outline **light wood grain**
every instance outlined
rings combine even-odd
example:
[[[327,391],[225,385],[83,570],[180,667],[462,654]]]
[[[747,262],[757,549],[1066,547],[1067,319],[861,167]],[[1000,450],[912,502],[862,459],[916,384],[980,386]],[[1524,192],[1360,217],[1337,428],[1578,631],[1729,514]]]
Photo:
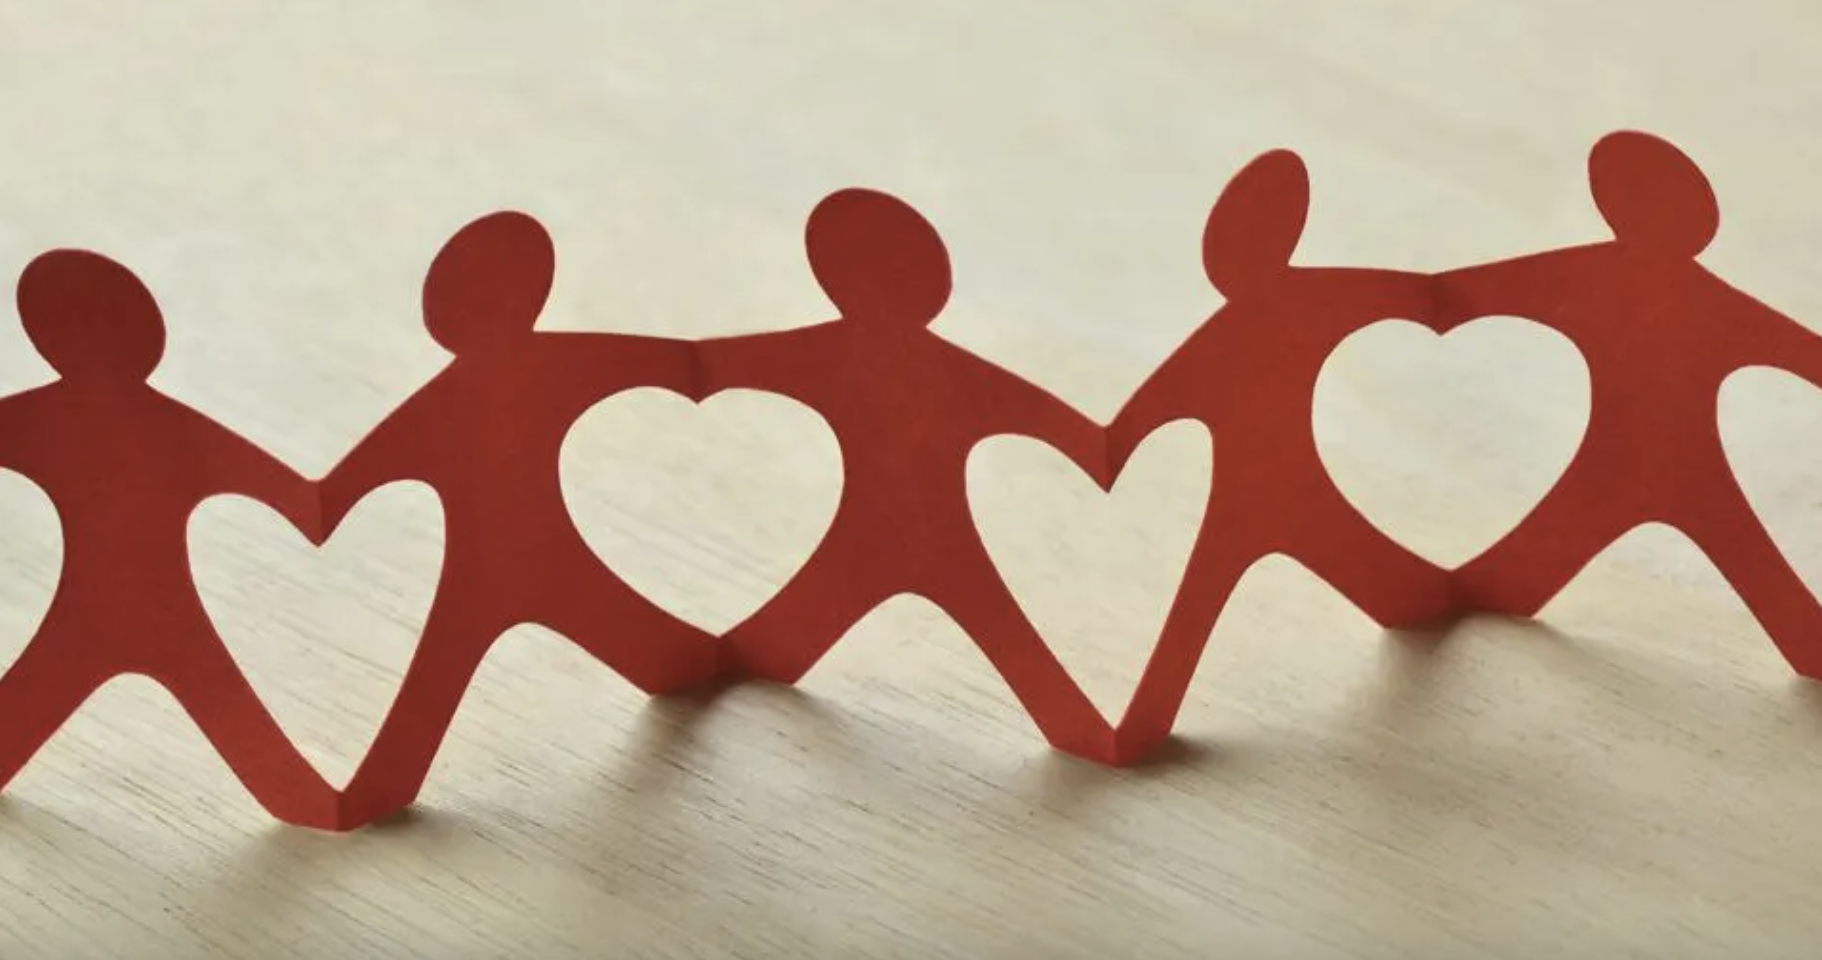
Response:
[[[51,245],[96,247],[139,269],[167,308],[171,346],[155,381],[314,475],[443,362],[416,317],[417,284],[437,244],[469,217],[510,205],[542,217],[558,240],[562,266],[547,327],[705,335],[813,322],[829,312],[801,262],[801,217],[825,192],[851,183],[893,190],[925,210],[951,242],[959,289],[940,331],[1104,418],[1217,302],[1196,263],[1201,217],[1226,178],[1258,151],[1288,145],[1309,161],[1316,199],[1300,261],[1433,269],[1601,237],[1582,171],[1586,149],[1610,128],[1643,127],[1680,142],[1714,177],[1727,217],[1707,264],[1812,327],[1822,327],[1822,6],[1802,0],[1136,2],[431,3],[0,3],[0,277]],[[711,702],[648,702],[553,635],[523,628],[502,640],[469,697],[415,818],[345,837],[282,829],[267,822],[162,692],[127,680],[105,689],[0,800],[0,957],[657,956],[1291,957],[1796,956],[1822,941],[1822,693],[1795,680],[1711,567],[1678,535],[1646,529],[1609,551],[1535,626],[1477,620],[1445,637],[1389,637],[1294,564],[1266,562],[1249,575],[1215,635],[1168,762],[1116,773],[1050,754],[959,630],[920,600],[896,600],[869,616],[798,690],[746,687]],[[1387,527],[1437,560],[1458,561],[1509,524],[1574,440],[1587,390],[1577,360],[1536,326],[1471,327],[1434,346],[1393,326],[1361,336],[1325,377],[1318,425],[1335,471]],[[192,530],[210,608],[286,726],[339,783],[362,753],[420,625],[440,545],[434,496],[406,486],[381,492],[320,553],[249,503],[209,504]],[[690,408],[643,399],[591,413],[565,457],[580,517],[629,578],[704,625],[731,623],[777,582],[839,475],[832,447],[810,427],[782,455],[765,453],[796,422],[764,405]],[[1209,471],[1207,436],[1176,426],[1155,440],[1111,499],[1030,447],[994,443],[974,464],[983,520],[1023,599],[1104,707],[1124,700],[1155,630]],[[1723,428],[1755,500],[1809,583],[1822,585],[1822,393],[1756,370],[1728,386]],[[55,520],[31,487],[9,479],[1,492],[0,658],[23,646],[56,574]],[[17,390],[48,376],[12,322],[0,323],[0,387]]]

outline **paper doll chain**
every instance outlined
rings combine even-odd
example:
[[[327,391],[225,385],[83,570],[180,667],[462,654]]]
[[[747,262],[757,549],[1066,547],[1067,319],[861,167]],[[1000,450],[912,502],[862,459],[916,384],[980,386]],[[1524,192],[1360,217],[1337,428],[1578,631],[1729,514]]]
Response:
[[[468,685],[495,639],[520,622],[549,626],[653,696],[746,678],[796,683],[869,611],[900,593],[929,598],[975,641],[1051,745],[1108,764],[1132,763],[1169,734],[1209,636],[1239,578],[1266,555],[1294,558],[1387,628],[1435,624],[1474,610],[1532,617],[1611,542],[1645,522],[1674,525],[1708,554],[1798,673],[1822,678],[1822,607],[1789,566],[1746,501],[1721,448],[1716,407],[1721,381],[1743,366],[1777,366],[1822,385],[1822,338],[1713,276],[1695,260],[1718,230],[1719,207],[1704,175],[1676,146],[1643,133],[1607,135],[1590,152],[1589,185],[1612,239],[1435,274],[1291,264],[1309,209],[1308,171],[1294,153],[1272,150],[1237,173],[1212,208],[1202,240],[1205,272],[1225,302],[1103,425],[1033,384],[931,333],[952,289],[948,251],[934,227],[906,203],[879,191],[844,189],[820,202],[806,223],[808,262],[839,318],[797,329],[704,340],[536,331],[557,268],[553,241],[532,217],[509,211],[475,219],[444,244],[425,276],[422,320],[453,359],[320,479],[305,479],[250,442],[146,384],[164,351],[164,321],[153,295],[127,267],[91,251],[53,250],[28,264],[18,283],[19,314],[30,341],[59,374],[55,383],[0,399],[0,465],[33,480],[58,507],[66,550],[59,586],[41,627],[0,683],[0,787],[4,787],[98,686],[123,673],[145,674],[172,691],[251,793],[277,818],[313,827],[349,830],[414,802]],[[1460,569],[1439,569],[1376,530],[1339,492],[1317,453],[1311,423],[1315,380],[1338,344],[1367,325],[1396,317],[1443,331],[1493,314],[1525,316],[1568,337],[1584,355],[1594,387],[1589,425],[1573,461],[1542,501],[1507,535]],[[595,403],[633,388],[663,388],[697,400],[737,387],[794,398],[824,418],[843,452],[844,491],[828,532],[801,569],[756,614],[713,637],[645,600],[580,541],[556,482],[560,447],[575,421]],[[372,489],[405,478],[426,483],[444,503],[444,565],[419,644],[375,741],[345,789],[333,790],[282,732],[222,643],[195,593],[185,523],[203,499],[232,492],[268,503],[319,545]],[[968,508],[965,460],[983,439],[1018,434],[1046,442],[1109,489],[1138,444],[1164,424],[1186,418],[1218,430],[1223,449],[1200,531],[1150,660],[1120,722],[1102,717],[1030,623],[988,555]]]

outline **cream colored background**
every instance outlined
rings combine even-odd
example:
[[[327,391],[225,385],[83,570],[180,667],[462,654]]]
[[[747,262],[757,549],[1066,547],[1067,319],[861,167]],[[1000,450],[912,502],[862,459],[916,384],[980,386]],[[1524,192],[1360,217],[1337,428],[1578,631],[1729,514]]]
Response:
[[[1316,198],[1300,261],[1434,269],[1602,236],[1582,173],[1587,147],[1610,128],[1646,128],[1682,144],[1715,178],[1727,219],[1707,263],[1778,308],[1822,328],[1822,8],[1810,2],[1356,0],[1350,3],[812,2],[250,4],[0,0],[0,277],[49,245],[96,247],[137,268],[165,304],[172,340],[157,383],[316,474],[442,362],[415,315],[418,280],[440,242],[466,219],[506,205],[539,215],[557,237],[562,265],[546,327],[703,335],[807,323],[829,314],[801,259],[801,218],[822,194],[850,183],[892,190],[924,209],[951,242],[959,291],[939,330],[1104,418],[1217,302],[1196,261],[1201,217],[1227,177],[1262,149],[1295,147],[1311,166]],[[1217,632],[1167,764],[1115,773],[1051,754],[955,626],[919,600],[899,599],[870,615],[798,690],[744,688],[710,704],[649,703],[553,635],[525,628],[505,637],[474,687],[414,819],[351,836],[318,835],[271,825],[159,690],[131,680],[106,688],[0,800],[0,957],[607,956],[1794,956],[1822,941],[1822,693],[1796,681],[1710,567],[1678,535],[1650,529],[1612,549],[1535,626],[1477,622],[1448,637],[1388,637],[1297,566],[1269,561],[1249,576]],[[1324,377],[1317,428],[1348,493],[1417,549],[1453,563],[1500,533],[1568,456],[1587,391],[1574,353],[1537,327],[1495,319],[1440,341],[1397,324],[1362,333]],[[638,395],[591,412],[565,452],[566,479],[589,537],[635,585],[708,627],[751,610],[813,539],[839,476],[832,443],[788,403],[717,401],[706,410]],[[221,628],[288,728],[339,784],[361,754],[415,638],[440,548],[435,498],[403,486],[376,494],[320,555],[260,507],[212,502],[193,525],[198,574]],[[982,523],[1033,615],[1108,710],[1124,702],[1179,569],[1209,470],[1206,434],[1181,425],[1160,433],[1110,499],[1031,444],[990,443],[973,464]],[[1724,429],[1751,494],[1810,583],[1822,586],[1822,394],[1786,376],[1755,371],[1725,391]],[[6,478],[0,659],[22,647],[56,577],[56,521],[34,487]],[[48,375],[12,322],[0,323],[0,387],[17,390]]]

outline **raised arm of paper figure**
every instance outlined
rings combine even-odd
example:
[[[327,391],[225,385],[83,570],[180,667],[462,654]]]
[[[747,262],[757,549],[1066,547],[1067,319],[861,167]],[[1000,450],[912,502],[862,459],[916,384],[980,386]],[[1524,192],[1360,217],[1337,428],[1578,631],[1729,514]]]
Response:
[[[698,391],[703,399],[728,389],[764,390],[810,402],[805,394],[826,379],[829,364],[841,362],[841,332],[834,327],[843,320],[813,326],[701,340],[693,344]]]
[[[1113,478],[1108,470],[1107,435],[1102,425],[1052,393],[1011,372],[958,350],[974,365],[982,387],[981,406],[992,414],[984,423],[990,435],[1017,434],[1032,437],[1062,453],[1104,488],[1112,484]]]
[[[1739,366],[1764,366],[1784,370],[1822,388],[1822,335],[1780,312],[1741,293],[1732,316],[1717,318],[1717,322],[1726,325],[1743,346]]]
[[[1202,352],[1196,348],[1197,339],[1207,333],[1206,329],[1197,332],[1149,375],[1123,405],[1104,432],[1109,475],[1117,476],[1135,450],[1155,431],[1173,421],[1197,417],[1209,408],[1204,398],[1213,387],[1208,381],[1219,374],[1212,366],[1198,363]]]
[[[1380,269],[1338,269],[1324,272],[1342,280],[1335,306],[1350,330],[1364,323],[1382,319],[1396,319],[1414,322],[1440,332],[1447,332],[1440,313],[1441,304],[1438,286],[1432,275]]]
[[[1589,283],[1577,278],[1578,268],[1587,265],[1589,256],[1598,255],[1599,245],[1533,255],[1448,270],[1431,276],[1431,328],[1443,334],[1461,325],[1487,316],[1514,316],[1543,321],[1581,300]]]
[[[221,493],[242,495],[263,503],[280,513],[298,530],[318,545],[328,537],[328,530],[323,521],[320,492],[316,484],[256,444],[210,421],[199,419],[196,430],[207,431],[197,438],[200,442],[185,447],[193,451],[206,451],[210,479],[218,485]]]
[[[436,387],[434,379],[367,434],[324,476],[317,481],[322,536],[326,538],[332,534],[353,507],[374,490],[393,482],[410,479],[428,479],[436,473],[448,455],[441,445],[442,431],[430,420],[435,410],[419,403],[424,391]]]
[[[542,383],[537,385],[558,395],[559,406],[580,411],[621,390],[647,387],[667,390],[697,400],[703,399],[702,378],[694,342],[650,336],[572,332],[540,333],[538,347],[551,361],[535,366]]]

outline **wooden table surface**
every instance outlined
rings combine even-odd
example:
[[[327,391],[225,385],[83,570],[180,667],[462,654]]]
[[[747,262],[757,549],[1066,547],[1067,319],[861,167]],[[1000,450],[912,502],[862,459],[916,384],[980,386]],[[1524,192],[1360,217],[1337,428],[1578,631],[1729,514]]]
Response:
[[[1299,262],[1437,269],[1606,237],[1587,194],[1586,150],[1609,129],[1645,128],[1681,144],[1714,178],[1726,220],[1704,263],[1780,310],[1822,329],[1822,7],[1808,0],[1274,1],[780,2],[264,4],[0,1],[0,277],[52,245],[94,247],[136,268],[164,303],[171,343],[154,382],[315,476],[444,363],[416,312],[423,268],[459,224],[502,206],[533,212],[557,238],[560,278],[544,327],[700,336],[799,325],[831,316],[802,259],[802,217],[824,193],[852,184],[892,190],[924,210],[951,244],[958,292],[937,330],[1104,419],[1219,301],[1198,267],[1202,217],[1227,178],[1259,151],[1290,146],[1309,163],[1315,199]],[[247,796],[163,691],[139,679],[107,686],[0,798],[0,957],[683,956],[1253,957],[1794,956],[1822,941],[1822,688],[1796,680],[1713,568],[1680,534],[1645,528],[1610,549],[1535,625],[1481,618],[1445,635],[1387,635],[1295,563],[1268,560],[1249,574],[1216,632],[1168,757],[1116,772],[1051,753],[960,630],[923,600],[900,598],[876,610],[796,689],[748,686],[716,699],[651,702],[552,633],[523,627],[502,638],[472,689],[415,816],[345,836],[278,827]],[[1376,326],[1347,343],[1323,377],[1316,425],[1334,474],[1375,521],[1435,561],[1459,563],[1510,525],[1567,460],[1585,417],[1586,374],[1567,342],[1519,320],[1487,320],[1439,340],[1405,323]],[[841,476],[831,438],[799,407],[747,397],[706,406],[637,393],[591,410],[565,447],[565,489],[590,542],[631,584],[698,624],[725,629],[766,598],[820,534]],[[339,785],[364,751],[421,626],[442,546],[435,496],[403,484],[376,493],[321,552],[250,501],[210,501],[191,525],[196,571],[211,614],[286,728]],[[970,464],[978,518],[1020,599],[1105,710],[1120,707],[1147,654],[1198,518],[1212,444],[1200,427],[1158,433],[1110,497],[1034,442],[992,440]],[[1808,583],[1822,587],[1822,393],[1786,374],[1749,370],[1723,391],[1723,434],[1749,494]],[[10,662],[44,611],[59,562],[55,516],[34,486],[4,476],[0,662]],[[0,324],[0,389],[23,389],[49,376],[12,320]]]

